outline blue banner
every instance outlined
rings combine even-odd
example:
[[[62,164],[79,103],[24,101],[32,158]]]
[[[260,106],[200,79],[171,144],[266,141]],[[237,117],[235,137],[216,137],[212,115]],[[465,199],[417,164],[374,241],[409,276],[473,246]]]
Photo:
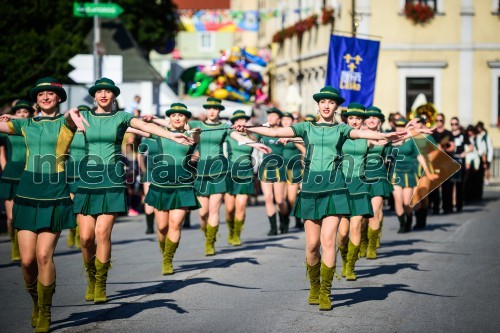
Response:
[[[342,95],[346,100],[343,105],[346,106],[352,102],[357,102],[362,104],[367,107],[372,106],[374,93],[380,42],[376,41],[332,35],[330,42],[326,80],[326,84],[339,89]]]

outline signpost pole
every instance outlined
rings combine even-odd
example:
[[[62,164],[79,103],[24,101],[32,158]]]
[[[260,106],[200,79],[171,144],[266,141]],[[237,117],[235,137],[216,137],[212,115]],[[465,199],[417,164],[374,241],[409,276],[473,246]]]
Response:
[[[98,48],[100,44],[100,25],[99,18],[98,16],[94,16],[94,41],[93,45],[94,67],[94,80],[98,80],[100,78],[101,74],[101,56],[99,55]],[[99,3],[99,0],[94,0],[94,3],[97,4]]]

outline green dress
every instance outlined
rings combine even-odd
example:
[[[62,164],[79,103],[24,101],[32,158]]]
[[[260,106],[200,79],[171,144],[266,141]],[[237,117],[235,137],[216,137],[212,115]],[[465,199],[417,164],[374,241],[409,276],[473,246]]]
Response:
[[[67,161],[66,172],[67,176],[67,180],[70,189],[70,193],[76,193],[78,184],[79,176],[79,167],[81,162],[85,155],[85,133],[80,131],[76,131],[73,140],[70,146],[69,157]]]
[[[146,155],[146,169],[141,176],[141,183],[150,183],[152,178],[151,174],[155,166],[155,158],[159,152],[159,148],[156,135],[152,137],[151,138],[143,137],[141,143],[138,148],[139,153],[142,155]]]
[[[293,142],[288,142],[283,148],[283,157],[286,168],[285,167],[286,173],[286,178],[288,183],[295,184],[302,182],[303,169],[302,156],[300,151]]]
[[[0,199],[12,200],[14,197],[22,174],[26,164],[26,145],[24,137],[20,136],[0,134],[4,140],[6,148],[6,156],[7,162],[0,179]]]
[[[191,121],[189,124],[191,128],[200,128],[204,130],[220,129],[221,130],[202,132],[200,135],[200,142],[198,149],[200,156],[197,165],[197,177],[195,181],[195,187],[198,196],[209,196],[213,194],[223,193],[227,193],[226,181],[226,177],[228,170],[228,161],[223,152],[223,144],[227,137],[231,131],[231,127],[227,124],[218,122],[214,124],[198,121]]]
[[[37,117],[29,119],[13,119],[7,123],[11,134],[23,137],[27,148],[26,163],[25,169],[21,176],[16,194],[14,198],[13,214],[14,228],[36,232],[45,229],[55,232],[76,227],[76,223],[69,192],[69,188],[66,181],[65,162],[67,152],[74,135],[74,131],[70,129],[66,119],[61,115],[53,117]]]
[[[385,199],[389,198],[393,190],[392,184],[389,182],[388,175],[388,171],[386,165],[386,158],[391,149],[391,145],[388,144],[384,146],[380,145],[375,145],[369,148],[368,149],[368,154],[366,160],[365,173],[369,186],[371,197],[381,196]]]
[[[229,164],[229,172],[226,178],[227,193],[232,195],[243,194],[251,195],[255,194],[253,166],[252,161],[252,155],[253,147],[246,145],[239,145],[239,142],[229,136],[226,139]]]
[[[274,138],[261,135],[257,134],[254,134],[257,140],[272,149],[272,153],[264,155],[264,157],[259,167],[258,172],[258,177],[260,181],[268,183],[283,182],[287,181],[286,174],[286,166],[285,161],[283,156],[284,150],[284,145],[278,142],[278,138]]]
[[[166,138],[158,137],[157,139],[158,153],[154,159],[154,167],[151,174],[151,184],[145,199],[146,203],[159,210],[168,211],[168,210],[184,208],[190,210],[195,210],[201,207],[197,199],[194,184],[196,169],[189,164],[191,159],[196,145],[189,146],[180,144]],[[173,132],[179,133],[180,132],[171,130]]]
[[[342,171],[346,180],[346,183],[349,193],[351,215],[354,216],[373,217],[373,211],[371,203],[371,197],[369,187],[365,177],[365,165],[368,148],[366,139],[347,139],[342,146],[342,151],[343,155],[342,160]]]
[[[342,148],[345,141],[349,138],[352,128],[345,124],[330,124],[311,122],[301,122],[291,126],[296,137],[301,137],[304,141],[307,149],[306,153],[302,189],[297,198],[292,211],[292,215],[304,219],[318,220],[331,215],[350,215],[349,193],[345,183],[344,175],[341,170]]]
[[[415,187],[418,183],[417,167],[418,163],[417,157],[419,153],[413,139],[409,138],[401,145],[392,147],[391,154],[391,158],[394,170],[392,178],[392,184],[403,187]]]
[[[116,111],[109,113],[95,113],[95,111],[80,113],[89,122],[90,126],[86,128],[85,137],[85,156],[81,162],[79,170],[80,175],[74,200],[74,210],[76,214],[91,215],[122,213],[128,211],[126,181],[121,152],[121,147],[124,135],[134,116],[126,112]]]

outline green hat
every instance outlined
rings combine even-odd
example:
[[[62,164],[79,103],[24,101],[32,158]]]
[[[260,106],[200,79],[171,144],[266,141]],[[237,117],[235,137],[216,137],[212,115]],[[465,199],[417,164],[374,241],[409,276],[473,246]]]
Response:
[[[294,117],[292,113],[288,112],[282,112],[282,117],[289,117],[293,119]]]
[[[174,113],[179,113],[184,115],[188,118],[191,118],[192,113],[188,110],[186,105],[181,103],[172,103],[170,107],[165,113],[166,116],[169,116]]]
[[[245,111],[241,110],[235,110],[231,118],[230,119],[230,120],[233,124],[236,120],[244,118],[244,119],[248,120],[252,117],[246,115]]]
[[[40,79],[36,81],[35,86],[30,89],[29,94],[32,101],[37,101],[37,93],[44,91],[52,91],[56,93],[61,99],[61,103],[65,102],[67,99],[66,91],[63,89],[62,84],[55,79],[50,77],[46,77]]]
[[[336,89],[330,86],[325,86],[327,87],[322,88],[319,93],[314,94],[313,97],[316,102],[318,102],[323,99],[329,99],[333,100],[339,105],[341,105],[345,100],[340,94],[339,90]]]
[[[381,110],[378,107],[372,106],[367,109],[365,114],[367,118],[368,117],[372,116],[377,117],[383,122],[385,121],[385,117]]]
[[[96,92],[99,90],[103,89],[112,91],[115,96],[116,97],[120,95],[120,91],[119,87],[116,86],[113,80],[104,77],[95,81],[95,85],[89,88],[88,91],[91,96],[94,97]]]
[[[27,109],[29,112],[34,113],[35,111],[31,103],[25,100],[18,100],[15,105],[11,109],[11,113],[14,114],[17,110],[22,109]]]
[[[307,114],[304,118],[305,121],[312,122],[316,122],[316,118],[315,116],[311,114]]]
[[[397,127],[402,127],[406,126],[408,122],[407,121],[405,118],[402,117],[394,121],[394,125]]]
[[[225,109],[225,107],[220,103],[222,103],[221,99],[213,98],[214,97],[209,97],[208,99],[207,97],[207,101],[204,105],[203,103],[203,108],[207,109],[209,108],[213,108],[218,109],[221,111]]]
[[[343,113],[342,115],[347,117],[350,116],[359,116],[364,118],[368,116],[366,116],[366,111],[365,107],[361,104],[356,102],[353,102],[348,105],[347,112]]]
[[[89,107],[86,105],[80,105],[76,107],[78,108],[77,109],[80,111],[91,111],[90,107]]]
[[[266,111],[268,115],[269,114],[274,113],[278,114],[278,115],[280,118],[283,117],[283,112],[277,108],[275,107],[273,107],[271,108]]]

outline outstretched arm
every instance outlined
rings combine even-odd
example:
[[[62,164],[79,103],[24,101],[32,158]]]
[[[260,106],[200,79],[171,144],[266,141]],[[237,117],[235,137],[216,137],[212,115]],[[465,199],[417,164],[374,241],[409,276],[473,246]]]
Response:
[[[7,122],[0,122],[0,131],[1,133],[12,134],[12,132],[10,128],[9,127]]]
[[[244,125],[234,125],[233,127],[236,131],[241,132],[245,132],[245,131],[262,135],[269,137],[281,137],[279,138],[295,137],[295,134],[291,127],[282,127],[274,129],[272,128],[261,126],[263,127],[247,127]]]
[[[397,132],[385,133],[369,130],[359,130],[353,129],[350,133],[350,138],[353,139],[360,139],[379,140],[398,141],[402,139],[406,134],[406,131],[401,132]]]
[[[132,127],[148,133],[163,137],[181,144],[188,145],[192,145],[194,142],[194,140],[181,133],[174,133],[164,129],[155,124],[145,122],[137,118],[130,119],[130,126]]]
[[[261,143],[255,142],[256,143],[251,143],[248,141],[248,137],[243,136],[234,130],[230,135],[231,137],[232,138],[240,143],[246,144],[254,148],[255,148],[264,153],[270,153],[273,151],[269,147]]]

